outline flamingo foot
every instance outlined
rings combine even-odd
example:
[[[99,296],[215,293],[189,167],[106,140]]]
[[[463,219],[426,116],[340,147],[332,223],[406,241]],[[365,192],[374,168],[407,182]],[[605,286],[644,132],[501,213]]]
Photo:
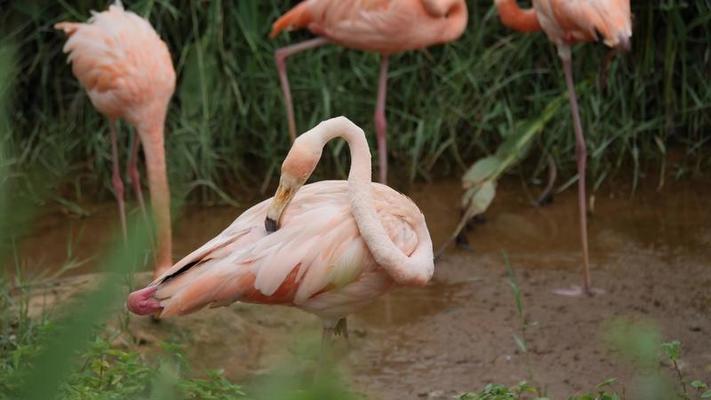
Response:
[[[468,252],[475,252],[474,248],[471,245],[465,233],[464,232],[460,232],[456,237],[455,239],[455,243],[457,247]]]
[[[565,288],[555,289],[551,292],[557,295],[569,297],[581,297],[585,296],[592,297],[605,294],[605,292],[603,289],[595,288],[591,288],[587,291],[581,287],[577,285],[573,285],[571,288]]]
[[[144,315],[155,314],[163,309],[159,301],[152,297],[157,290],[157,286],[151,286],[132,292],[128,297],[126,305],[131,312],[138,315]]]

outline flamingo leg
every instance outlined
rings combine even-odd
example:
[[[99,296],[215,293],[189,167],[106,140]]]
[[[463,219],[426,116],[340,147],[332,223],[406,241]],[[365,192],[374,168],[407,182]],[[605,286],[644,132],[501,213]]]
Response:
[[[379,168],[379,182],[383,184],[387,184],[387,120],[385,114],[387,91],[387,84],[389,64],[389,56],[384,53],[381,57],[376,107],[374,116],[377,139]]]
[[[548,170],[548,181],[546,186],[542,192],[537,199],[535,203],[538,207],[542,207],[551,204],[553,200],[554,195],[553,194],[555,183],[557,179],[557,167],[554,159],[552,155],[548,154],[547,156]]]
[[[578,200],[580,224],[580,230],[583,258],[582,278],[583,280],[583,293],[589,296],[593,294],[591,287],[591,279],[589,267],[588,236],[587,226],[586,187],[586,173],[587,151],[581,123],[578,104],[574,84],[570,51],[569,47],[567,52],[562,51],[561,56],[568,92],[576,139],[576,150],[578,177]]]
[[[125,241],[127,238],[127,233],[124,198],[124,185],[121,177],[118,153],[117,134],[115,120],[111,118],[109,122],[112,151],[112,182],[116,198],[118,205],[122,231],[123,236]]]
[[[340,336],[344,337],[349,348],[350,348],[350,342],[347,324],[347,320],[344,316],[336,321],[332,320],[323,320],[322,337],[321,346],[320,363],[322,367],[326,367],[330,365],[334,355],[334,339],[336,336]]]
[[[333,339],[336,329],[336,325],[331,321],[323,320],[321,347],[320,360],[321,369],[331,364],[333,345]]]
[[[302,52],[306,50],[322,46],[328,43],[327,39],[319,37],[314,39],[309,40],[293,45],[277,49],[275,53],[275,59],[282,91],[286,108],[288,123],[289,135],[292,142],[296,139],[296,126],[293,107],[293,103],[289,84],[286,63],[286,59],[292,55]]]
[[[145,206],[145,203],[142,190],[140,174],[138,168],[138,156],[141,143],[139,136],[136,134],[133,141],[127,167],[127,174],[130,180],[141,210],[144,222],[147,227],[151,227],[151,222]],[[155,240],[153,234],[149,235],[152,249],[155,249]]]
[[[131,181],[132,186],[139,204],[144,219],[148,224],[148,216],[141,187],[141,180],[137,165],[138,163],[138,155],[141,144],[138,136],[134,134],[134,140],[132,144],[130,155],[127,167],[127,174]]]

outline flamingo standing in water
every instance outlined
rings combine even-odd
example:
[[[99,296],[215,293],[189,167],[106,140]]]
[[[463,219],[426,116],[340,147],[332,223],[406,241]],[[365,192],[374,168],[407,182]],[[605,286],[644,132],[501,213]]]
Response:
[[[282,166],[282,175],[275,196],[254,206],[242,214],[223,232],[184,258],[146,287],[129,295],[127,306],[134,314],[145,315],[159,313],[160,317],[187,314],[208,306],[223,306],[237,301],[253,303],[290,305],[314,314],[322,319],[325,344],[333,333],[347,335],[345,317],[389,290],[393,285],[424,286],[431,278],[434,268],[432,242],[422,213],[410,199],[387,186],[371,182],[371,154],[363,131],[344,116],[325,121],[296,139]],[[352,159],[348,181],[323,181],[303,186],[316,166],[326,143],[339,135],[348,142]]]
[[[571,61],[571,45],[578,42],[589,42],[601,40],[608,46],[620,50],[629,50],[632,32],[631,23],[630,0],[532,0],[533,9],[521,9],[515,0],[494,0],[503,24],[515,30],[526,32],[544,31],[550,40],[557,46],[558,54],[562,61],[574,125],[577,158],[580,229],[583,257],[583,287],[570,290],[561,290],[556,292],[567,295],[593,294],[589,266],[589,258],[587,228],[586,185],[586,171],[587,153],[575,90]]]
[[[138,138],[133,143],[127,169],[142,211],[146,215],[137,163],[139,146],[143,144],[152,207],[156,222],[158,244],[154,274],[158,276],[172,265],[170,203],[170,196],[166,172],[164,145],[164,127],[168,104],[175,88],[176,77],[168,48],[152,27],[149,22],[132,12],[124,10],[119,0],[106,11],[94,14],[87,23],[64,22],[56,24],[55,28],[64,31],[69,37],[64,47],[74,74],[87,92],[92,103],[99,112],[108,118],[111,138],[113,171],[112,181],[118,205],[123,234],[126,235],[126,222],[124,202],[124,189],[119,166],[116,124],[117,118],[123,118],[137,130]]]
[[[287,112],[289,134],[293,142],[296,134],[296,126],[286,67],[286,58],[302,51],[331,43],[354,49],[377,52],[381,54],[377,99],[374,117],[377,138],[379,165],[379,182],[387,183],[387,145],[386,141],[387,123],[385,115],[389,56],[394,53],[428,47],[437,44],[454,41],[460,37],[466,27],[468,15],[465,0],[305,0],[282,16],[274,23],[270,36],[274,39],[282,30],[306,28],[320,37],[279,49],[274,53]]]

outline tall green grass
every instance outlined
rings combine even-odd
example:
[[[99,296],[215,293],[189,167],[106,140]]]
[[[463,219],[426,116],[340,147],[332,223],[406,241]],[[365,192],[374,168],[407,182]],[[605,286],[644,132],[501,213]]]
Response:
[[[125,7],[147,17],[169,44],[180,79],[169,114],[167,143],[170,173],[178,193],[205,201],[216,199],[215,187],[231,187],[231,194],[250,194],[270,184],[289,145],[284,109],[273,61],[274,49],[311,37],[307,32],[288,33],[273,41],[266,39],[272,21],[296,1],[256,0],[224,1],[125,0]],[[490,0],[469,0],[470,20],[466,33],[457,43],[395,56],[391,63],[388,105],[390,156],[400,182],[461,174],[471,161],[491,153],[513,131],[517,121],[535,116],[566,89],[554,48],[542,34],[522,35],[501,27]],[[601,45],[578,46],[573,54],[584,123],[590,148],[592,181],[597,188],[605,179],[631,167],[634,183],[646,171],[676,176],[703,170],[708,165],[711,119],[711,86],[708,67],[711,57],[711,4],[708,0],[651,2],[633,1],[634,33],[632,52],[613,62],[606,91],[598,83],[600,64],[607,50]],[[107,125],[93,108],[72,74],[61,51],[64,39],[51,25],[62,20],[85,20],[92,10],[104,10],[107,1],[8,2],[0,16],[0,31],[19,42],[20,68],[9,77],[19,88],[12,102],[13,145],[21,150],[13,164],[36,167],[55,178],[51,188],[70,200],[109,194],[110,170]],[[326,117],[344,113],[371,133],[379,56],[330,46],[290,58],[288,62],[299,130],[303,131]],[[528,177],[544,176],[545,154],[552,154],[565,178],[574,178],[574,140],[568,107],[562,107],[539,137],[524,170]],[[347,153],[341,144],[328,147],[325,169],[344,176],[347,171]],[[668,164],[672,149],[683,156]]]

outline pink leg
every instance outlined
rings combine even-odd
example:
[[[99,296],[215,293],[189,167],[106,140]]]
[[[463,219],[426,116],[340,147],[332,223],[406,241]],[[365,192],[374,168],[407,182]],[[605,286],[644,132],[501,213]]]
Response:
[[[131,181],[131,183],[145,221],[148,222],[148,215],[145,206],[141,185],[141,180],[137,165],[138,163],[138,155],[141,144],[138,135],[134,135],[134,141],[132,144],[131,151],[127,167],[127,173]]]
[[[287,113],[289,134],[292,142],[296,139],[296,126],[293,107],[286,66],[286,59],[292,55],[300,52],[327,44],[328,40],[324,38],[316,38],[304,42],[278,49],[275,53],[275,60],[277,67]]]
[[[112,167],[113,171],[112,176],[112,182],[118,204],[119,211],[122,231],[125,240],[127,237],[126,218],[125,214],[124,195],[124,187],[120,172],[120,167],[118,153],[117,135],[115,121],[114,119],[110,119],[109,123],[110,127],[110,133],[112,149]]]
[[[383,184],[387,184],[387,121],[385,113],[387,90],[387,84],[389,61],[389,55],[382,54],[381,59],[380,70],[378,82],[378,90],[376,107],[374,116],[377,139],[379,167],[379,182]]]
[[[568,48],[568,51],[561,54],[572,114],[576,139],[576,151],[578,175],[578,196],[580,220],[580,228],[583,256],[583,267],[582,271],[583,285],[583,292],[587,295],[592,295],[591,284],[591,277],[589,267],[588,238],[587,225],[586,169],[587,153],[585,139],[583,133],[575,90],[571,62],[570,52]]]

